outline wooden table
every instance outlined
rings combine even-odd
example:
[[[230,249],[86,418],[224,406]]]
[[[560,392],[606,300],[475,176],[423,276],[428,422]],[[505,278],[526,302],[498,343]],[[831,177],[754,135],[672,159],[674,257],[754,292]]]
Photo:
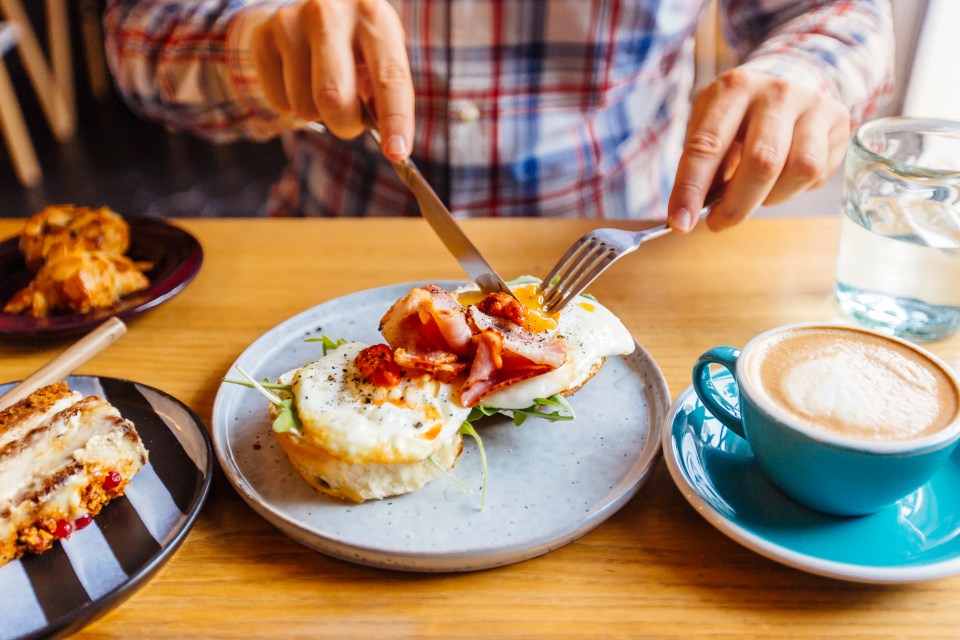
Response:
[[[912,585],[878,586],[839,582],[784,567],[741,547],[710,526],[683,500],[661,460],[637,497],[592,533],[548,555],[507,567],[472,574],[416,575],[356,566],[315,553],[287,539],[248,508],[219,471],[209,500],[183,546],[156,576],[126,602],[85,629],[81,637],[165,638],[260,637],[378,638],[562,637],[861,638],[955,638],[960,635],[959,576]],[[133,379],[163,389],[185,402],[208,423],[220,377],[242,350],[269,328],[304,309],[352,291],[396,282],[463,277],[458,267],[424,222],[416,219],[176,220],[202,242],[207,256],[202,271],[189,288],[168,303],[130,321],[128,334],[77,372]],[[616,266],[592,290],[617,313],[662,368],[674,397],[688,385],[690,365],[703,350],[718,344],[742,345],[750,336],[773,326],[800,321],[844,320],[831,297],[839,221],[832,216],[800,219],[758,218],[718,235],[701,228],[689,236],[674,235],[652,242]],[[592,223],[538,220],[467,221],[465,228],[504,276],[543,272]],[[37,342],[0,341],[0,380],[21,379],[68,345],[67,339]],[[960,337],[928,345],[954,368],[960,368]],[[0,219],[0,238],[18,233],[22,221]]]

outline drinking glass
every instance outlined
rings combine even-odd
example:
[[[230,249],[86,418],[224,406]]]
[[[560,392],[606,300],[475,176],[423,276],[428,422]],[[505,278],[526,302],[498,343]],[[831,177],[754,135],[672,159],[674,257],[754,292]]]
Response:
[[[857,321],[879,331],[912,340],[931,340],[945,337],[960,329],[960,122],[892,116],[868,122],[859,128],[849,144],[845,167],[844,201],[835,290],[840,307]]]

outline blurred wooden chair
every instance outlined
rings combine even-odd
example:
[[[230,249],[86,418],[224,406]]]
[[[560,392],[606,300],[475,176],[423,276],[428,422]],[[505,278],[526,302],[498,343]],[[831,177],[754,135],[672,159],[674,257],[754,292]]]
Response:
[[[4,60],[7,53],[17,46],[18,38],[17,27],[9,22],[0,22],[0,128],[10,153],[12,164],[18,179],[26,188],[38,185],[43,177],[37,155]]]
[[[70,139],[76,131],[76,113],[67,0],[46,0],[47,22],[47,38],[50,54],[49,63],[20,0],[0,0],[0,13],[4,19],[6,43],[4,55],[15,47],[40,104],[44,116],[55,138],[62,142]],[[26,186],[36,186],[42,177],[36,154],[31,141],[5,65],[0,82],[0,97],[2,108],[3,133],[10,151],[17,177]]]
[[[49,26],[48,37],[54,68],[49,64],[31,23],[20,0],[0,0],[0,11],[6,19],[17,26],[17,48],[31,84],[38,97],[42,111],[55,137],[61,141],[69,140],[75,132],[76,117],[73,101],[65,96],[73,96],[69,33],[66,0],[47,0],[46,6]]]

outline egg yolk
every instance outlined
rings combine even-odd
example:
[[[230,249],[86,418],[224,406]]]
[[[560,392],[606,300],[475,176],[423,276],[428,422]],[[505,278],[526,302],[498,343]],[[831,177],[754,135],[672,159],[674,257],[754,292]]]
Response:
[[[557,329],[557,314],[550,314],[542,310],[542,298],[539,293],[537,283],[523,285],[513,289],[515,296],[526,308],[527,312],[523,326],[530,331],[540,333]],[[462,306],[476,305],[487,295],[478,291],[467,291],[458,295],[458,300]]]

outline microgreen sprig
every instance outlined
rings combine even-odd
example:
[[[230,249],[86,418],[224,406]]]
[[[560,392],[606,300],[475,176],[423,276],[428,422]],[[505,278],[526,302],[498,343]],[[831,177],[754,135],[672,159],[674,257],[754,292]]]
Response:
[[[346,338],[342,338],[335,340],[326,335],[322,335],[317,338],[306,338],[303,342],[318,342],[322,343],[323,356],[325,355],[330,351],[334,350],[341,346],[347,342]]]
[[[257,384],[261,387],[268,390],[274,390],[290,392],[292,391],[292,385],[290,384],[270,383],[268,378],[265,378],[258,383],[249,382],[245,380],[240,380],[228,378],[223,378],[222,381],[224,382],[255,389]]]
[[[515,425],[519,426],[529,417],[537,417],[552,421],[567,421],[576,419],[574,410],[564,396],[558,394],[547,398],[536,398],[533,404],[528,408],[516,410],[503,409],[481,405],[474,406],[459,429],[459,434],[471,436],[476,442],[480,454],[483,474],[481,504],[481,511],[484,507],[488,475],[486,456],[481,439],[472,423],[476,421],[499,413],[508,416],[512,416]],[[553,411],[544,410],[552,407]]]
[[[277,407],[277,416],[271,426],[275,432],[281,433],[293,430],[298,432],[302,430],[302,424],[297,413],[293,397],[282,399],[268,390],[263,383],[257,381],[238,364],[237,369],[242,376],[246,378],[250,386],[262,394],[265,398]],[[286,386],[289,391],[289,385],[270,385],[275,387]]]
[[[446,469],[445,469],[431,456],[426,459],[431,463],[445,476],[462,489],[464,493],[471,493],[469,487],[457,478]]]
[[[488,469],[486,456],[482,441],[479,435],[473,426],[469,421],[464,421],[459,430],[459,434],[469,436],[473,438],[477,445],[481,460],[482,474],[482,482],[480,510],[484,510],[488,476]]]

